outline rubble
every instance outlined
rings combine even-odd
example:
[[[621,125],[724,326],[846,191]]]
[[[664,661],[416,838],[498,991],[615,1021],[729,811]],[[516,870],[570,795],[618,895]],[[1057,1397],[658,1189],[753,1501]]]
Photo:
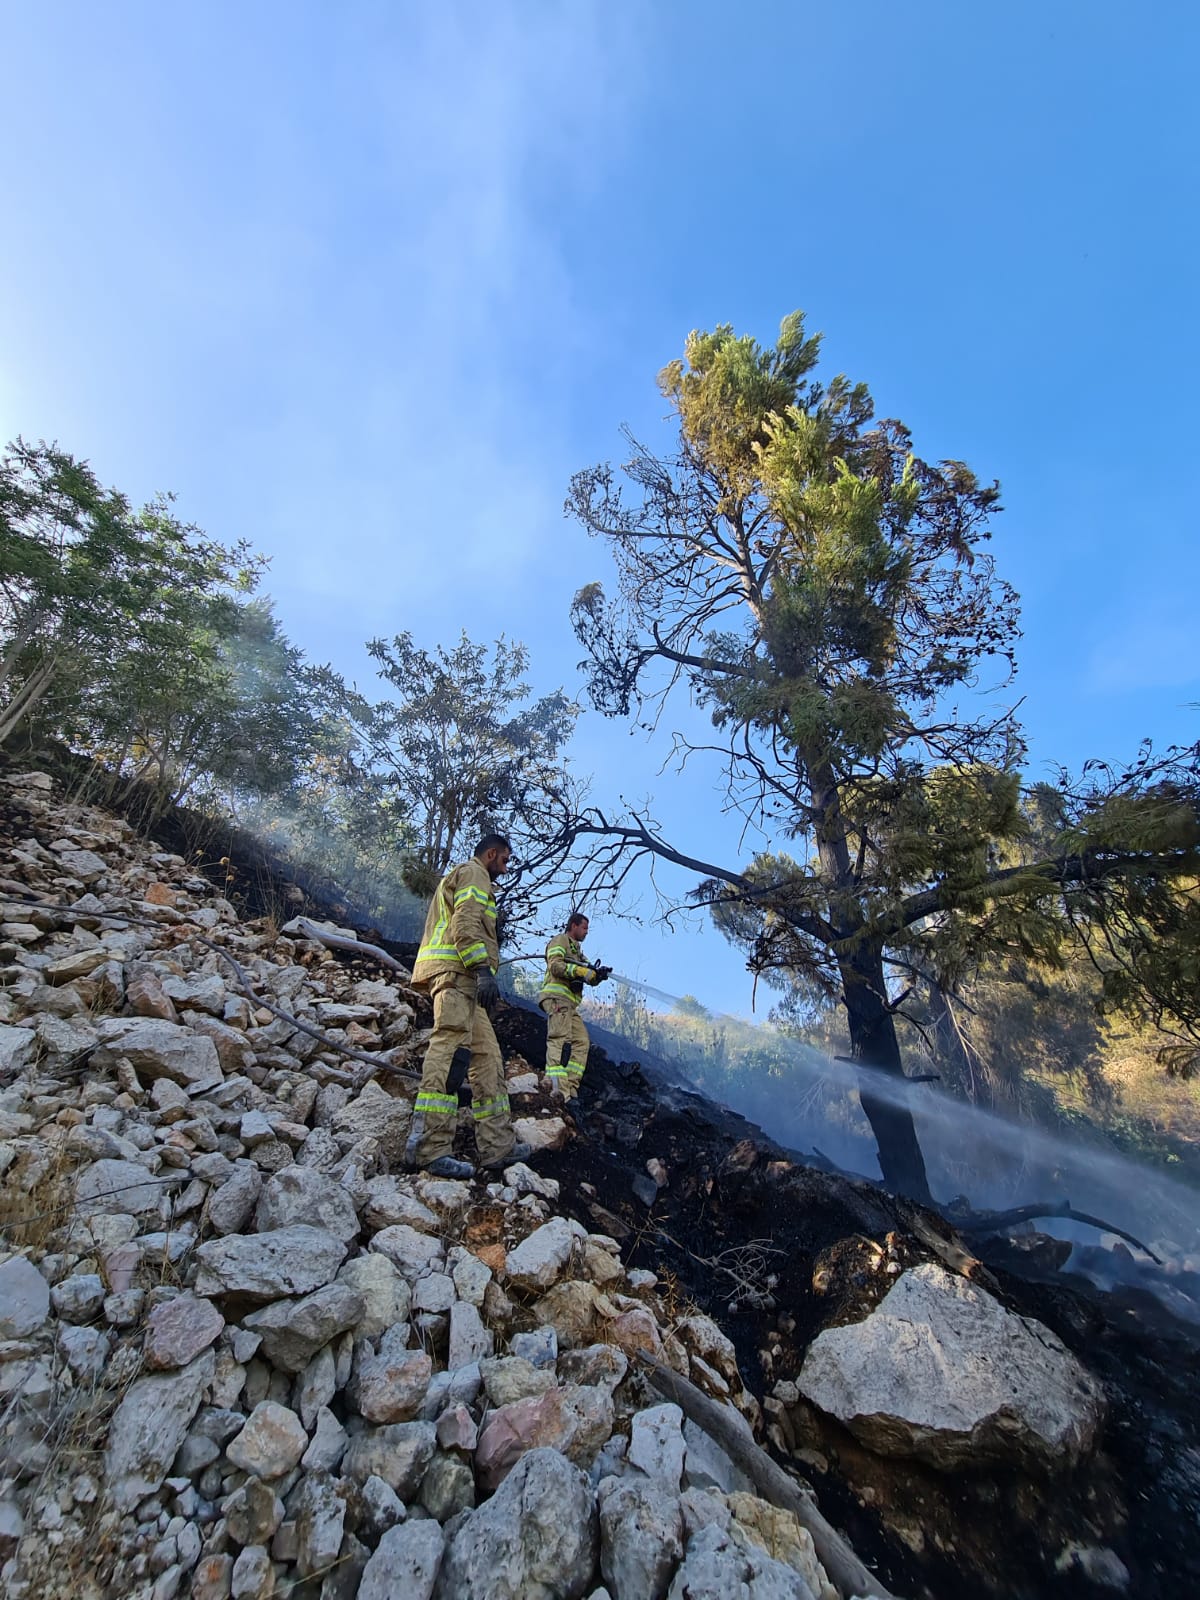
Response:
[[[519,1057],[512,1066],[520,1136],[552,1161],[512,1165],[491,1182],[436,1181],[401,1170],[415,1077],[369,1079],[328,1041],[340,1037],[400,1064],[418,1061],[428,1003],[395,974],[382,984],[305,937],[303,918],[279,930],[239,918],[179,857],[154,848],[116,818],[61,802],[41,773],[0,778],[24,822],[1,867],[9,882],[61,909],[7,913],[0,1008],[0,1584],[8,1600],[117,1600],[409,1597],[414,1600],[628,1600],[724,1593],[836,1600],[837,1594],[797,1516],[767,1502],[716,1442],[648,1386],[638,1355],[649,1352],[721,1402],[740,1426],[800,1457],[803,1395],[863,1428],[819,1377],[831,1349],[867,1337],[880,1383],[888,1346],[866,1322],[819,1335],[802,1374],[762,1412],[727,1333],[676,1293],[666,1273],[629,1264],[637,1191],[567,1195],[572,1133]],[[925,1265],[914,1279],[963,1306],[985,1292]],[[1042,1443],[1085,1456],[1101,1419],[1041,1434]],[[686,1162],[637,1159],[653,1190],[685,1188]],[[912,1316],[910,1273],[874,1316]],[[257,1001],[265,998],[326,1035],[313,1040]],[[245,994],[219,950],[232,952],[254,991]],[[1025,1327],[1044,1352],[1057,1340]],[[1088,1374],[1063,1367],[1081,1394]],[[121,928],[106,913],[148,921]],[[1004,1361],[1028,1367],[1016,1344]]]

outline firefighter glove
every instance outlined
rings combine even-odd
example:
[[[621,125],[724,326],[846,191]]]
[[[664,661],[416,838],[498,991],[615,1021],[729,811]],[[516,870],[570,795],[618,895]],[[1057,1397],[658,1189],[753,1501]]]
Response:
[[[496,977],[491,971],[485,970],[477,976],[476,1001],[490,1014],[498,1002],[500,997]]]

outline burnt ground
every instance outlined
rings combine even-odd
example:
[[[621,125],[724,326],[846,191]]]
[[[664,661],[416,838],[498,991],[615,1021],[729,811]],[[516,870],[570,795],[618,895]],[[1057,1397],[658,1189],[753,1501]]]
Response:
[[[734,1342],[745,1383],[768,1408],[769,1442],[778,1458],[805,1472],[824,1510],[897,1595],[951,1600],[970,1594],[1016,1600],[1112,1596],[1103,1564],[1081,1565],[1072,1550],[1114,1551],[1130,1574],[1125,1592],[1142,1600],[1200,1594],[1200,1347],[1194,1330],[1129,1292],[1117,1297],[1037,1267],[1003,1240],[976,1246],[983,1263],[970,1267],[967,1247],[944,1218],[888,1195],[872,1184],[806,1163],[735,1114],[681,1085],[659,1063],[622,1061],[594,1044],[582,1093],[583,1127],[563,1151],[540,1155],[537,1166],[561,1184],[560,1209],[619,1239],[626,1264],[655,1270],[673,1297],[711,1314]],[[775,1383],[797,1375],[808,1343],[824,1326],[860,1318],[890,1287],[892,1268],[947,1255],[988,1284],[1010,1308],[1048,1324],[1104,1383],[1110,1405],[1095,1457],[1067,1475],[1045,1480],[989,1469],[945,1475],[911,1462],[879,1458],[801,1402],[782,1408],[768,1400]],[[187,856],[250,917],[295,908],[370,928],[333,894],[327,899],[258,846],[244,850],[232,834],[222,859],[197,844],[192,819],[169,817],[151,830],[158,844]],[[508,1004],[495,1019],[504,1053],[540,1065],[545,1048],[541,1013]],[[7,804],[0,828],[18,839],[40,831],[22,808]],[[661,1162],[661,1188],[648,1176],[647,1161]],[[536,1109],[541,1095],[515,1103],[518,1114]]]

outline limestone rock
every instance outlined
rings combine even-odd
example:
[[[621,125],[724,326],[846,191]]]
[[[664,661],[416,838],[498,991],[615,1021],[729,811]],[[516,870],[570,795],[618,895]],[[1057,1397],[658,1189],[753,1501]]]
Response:
[[[382,1254],[368,1253],[346,1263],[338,1273],[337,1282],[348,1286],[362,1297],[364,1308],[355,1331],[358,1337],[369,1340],[377,1339],[388,1327],[408,1320],[411,1303],[411,1291],[407,1281],[389,1258]]]
[[[50,1288],[42,1273],[24,1256],[17,1255],[0,1264],[0,1340],[23,1339],[39,1330],[49,1314]]]
[[[217,1339],[225,1324],[221,1314],[211,1302],[185,1294],[159,1304],[153,1308],[148,1319],[143,1354],[145,1365],[151,1369],[169,1369],[186,1365]]]
[[[744,1539],[758,1546],[770,1556],[799,1572],[818,1600],[837,1600],[837,1593],[817,1557],[811,1535],[801,1524],[795,1512],[774,1506],[750,1493],[734,1493],[728,1497],[728,1506]]]
[[[309,1471],[334,1471],[338,1466],[348,1445],[348,1436],[334,1414],[326,1406],[318,1409],[312,1440],[302,1458],[302,1466]]]
[[[673,1403],[665,1403],[648,1408],[636,1414],[632,1420],[627,1460],[669,1493],[677,1496],[680,1492],[685,1450],[682,1428],[683,1415],[681,1409]]]
[[[1073,1464],[1091,1449],[1105,1412],[1101,1387],[1050,1331],[1035,1321],[1009,1313],[985,1290],[931,1262],[905,1272],[869,1317],[857,1324],[824,1330],[811,1345],[797,1383],[808,1399],[846,1425],[867,1447],[883,1455],[913,1456],[946,1471],[981,1462],[1018,1462],[1041,1468]]]
[[[229,1536],[241,1545],[266,1544],[283,1520],[284,1505],[272,1488],[256,1476],[251,1476],[225,1500],[222,1510]]]
[[[298,1416],[288,1408],[267,1399],[256,1406],[242,1429],[226,1446],[226,1455],[231,1463],[245,1471],[267,1480],[281,1476],[299,1462],[308,1445],[307,1435]]]
[[[273,1174],[263,1187],[255,1213],[255,1224],[258,1231],[263,1232],[300,1225],[320,1227],[348,1244],[359,1233],[359,1222],[353,1201],[347,1191],[332,1179],[313,1169],[292,1164]]]
[[[444,1251],[440,1240],[420,1232],[406,1224],[397,1224],[383,1229],[374,1235],[370,1242],[369,1249],[388,1258],[408,1280],[414,1280],[427,1270],[444,1259]]]
[[[170,1078],[194,1095],[223,1083],[223,1074],[216,1048],[212,1041],[179,1024],[159,1019],[135,1017],[104,1019],[99,1028],[102,1049],[97,1051],[94,1060],[99,1065],[101,1056],[114,1062],[118,1056],[129,1060],[141,1080],[150,1082],[160,1077]]]
[[[245,1228],[256,1205],[262,1186],[262,1177],[259,1168],[249,1160],[237,1163],[229,1177],[210,1195],[208,1202],[208,1219],[215,1232],[224,1235],[239,1233]]]
[[[353,1390],[355,1402],[361,1415],[371,1422],[387,1424],[409,1421],[417,1416],[427,1393],[432,1373],[432,1360],[424,1350],[391,1349],[385,1335],[379,1354],[363,1358]]]
[[[440,1526],[434,1520],[422,1520],[393,1527],[385,1532],[364,1570],[358,1591],[359,1600],[431,1600],[443,1557],[444,1539]]]
[[[592,1344],[565,1352],[558,1360],[558,1374],[564,1382],[587,1385],[602,1385],[612,1392],[625,1379],[630,1363],[624,1352],[615,1346],[604,1344]]]
[[[127,1510],[161,1486],[214,1373],[215,1363],[212,1351],[208,1350],[179,1372],[136,1378],[113,1415],[105,1458],[105,1471],[110,1495],[119,1510]]]
[[[434,1234],[440,1230],[441,1225],[436,1214],[404,1186],[400,1179],[392,1175],[383,1175],[370,1180],[367,1185],[367,1199],[364,1208],[364,1219],[373,1228],[379,1229],[403,1223],[422,1231]]]
[[[432,1422],[416,1421],[365,1429],[353,1438],[342,1460],[342,1474],[361,1484],[371,1475],[380,1477],[404,1501],[414,1496],[436,1449],[436,1431]]]
[[[426,1471],[419,1492],[419,1502],[437,1522],[444,1524],[460,1513],[474,1508],[476,1502],[474,1475],[470,1466],[458,1457],[439,1452],[434,1457]]]
[[[289,1504],[289,1515],[296,1520],[297,1548],[297,1570],[301,1577],[324,1572],[336,1562],[341,1547],[346,1514],[346,1498],[337,1492],[333,1481],[325,1475],[308,1474],[302,1480]]]
[[[134,1161],[104,1159],[95,1162],[80,1173],[75,1184],[76,1211],[81,1217],[89,1218],[104,1214],[140,1214],[158,1210],[165,1191],[163,1184],[155,1180],[145,1167]]]
[[[15,1074],[32,1059],[36,1045],[35,1034],[29,1029],[12,1026],[0,1023],[0,1074]]]
[[[580,1280],[566,1280],[557,1284],[535,1304],[533,1311],[539,1322],[554,1328],[561,1349],[568,1350],[591,1344],[595,1339],[603,1314],[601,1308],[603,1297],[593,1284]]]
[[[603,1579],[617,1600],[638,1596],[640,1600],[663,1600],[683,1551],[683,1521],[678,1497],[653,1481],[632,1479],[610,1481],[607,1494],[602,1495],[600,1509],[600,1562]]]
[[[513,1124],[516,1142],[529,1144],[534,1152],[545,1149],[560,1150],[566,1145],[569,1131],[566,1123],[560,1116],[515,1118]]]
[[[477,1362],[491,1356],[494,1348],[494,1336],[483,1324],[478,1309],[472,1304],[456,1301],[450,1308],[450,1320],[448,1366],[451,1370]]]
[[[554,1449],[537,1449],[523,1457],[494,1496],[460,1523],[447,1545],[434,1595],[435,1600],[581,1600],[591,1589],[597,1548],[597,1516],[588,1478]]]
[[[331,1282],[347,1251],[344,1242],[323,1229],[300,1225],[262,1234],[230,1237],[206,1242],[197,1249],[196,1293],[204,1295],[232,1293],[265,1303],[291,1295],[304,1295]]]
[[[553,1217],[532,1233],[507,1255],[505,1267],[509,1279],[518,1288],[533,1291],[549,1289],[563,1276],[579,1243],[576,1225],[562,1217]]]
[[[260,1335],[262,1352],[271,1364],[288,1373],[301,1373],[319,1350],[340,1333],[358,1325],[364,1309],[364,1299],[346,1284],[335,1281],[300,1299],[281,1299],[243,1318],[245,1327]]]
[[[483,1360],[479,1363],[482,1380],[492,1407],[504,1407],[525,1399],[538,1396],[555,1387],[556,1379],[553,1370],[537,1369],[527,1360],[517,1355]],[[586,1380],[572,1379],[577,1382]]]
[[[689,1541],[685,1561],[679,1566],[667,1595],[667,1600],[814,1600],[813,1592],[799,1572],[767,1555],[756,1546],[739,1539],[733,1529],[725,1531],[714,1523],[698,1530]]]
[[[690,1489],[714,1489],[725,1494],[752,1491],[753,1485],[749,1477],[736,1466],[726,1452],[702,1429],[689,1419],[683,1424],[683,1435],[685,1447],[684,1482]]]
[[[544,1447],[554,1448],[575,1464],[587,1465],[612,1433],[614,1415],[612,1398],[606,1389],[570,1385],[502,1407],[489,1416],[482,1431],[476,1454],[476,1468],[482,1487],[489,1492],[498,1486],[523,1454]]]

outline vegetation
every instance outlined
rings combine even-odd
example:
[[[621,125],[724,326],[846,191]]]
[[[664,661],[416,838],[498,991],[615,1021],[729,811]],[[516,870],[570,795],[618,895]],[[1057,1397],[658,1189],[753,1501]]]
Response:
[[[714,754],[723,765],[727,806],[772,846],[743,862],[715,863],[665,837],[647,814],[580,813],[571,834],[591,846],[593,874],[626,872],[630,856],[673,861],[699,879],[692,897],[770,982],[839,1000],[856,1060],[902,1075],[897,1016],[920,1022],[910,1001],[933,990],[954,997],[980,965],[1008,955],[1057,966],[1069,941],[1100,949],[1106,1000],[1193,1029],[1200,833],[1196,752],[1144,757],[1126,773],[1092,772],[1082,789],[1023,795],[1021,735],[1012,711],[978,697],[980,688],[1003,688],[1015,670],[1018,604],[986,549],[1000,493],[961,462],[922,460],[902,423],[877,420],[865,385],[815,376],[820,346],[797,313],[785,319],[773,350],[724,326],[688,337],[684,355],[659,374],[678,426],[674,450],[662,457],[636,441],[621,475],[605,464],[575,475],[567,508],[611,549],[620,577],[615,602],[593,583],[575,596],[574,625],[587,654],[590,700],[602,713],[656,724],[679,689],[710,713],[712,737],[672,734],[680,764]],[[885,1179],[894,1188],[928,1199],[927,1175],[909,1113],[864,1093]]]

